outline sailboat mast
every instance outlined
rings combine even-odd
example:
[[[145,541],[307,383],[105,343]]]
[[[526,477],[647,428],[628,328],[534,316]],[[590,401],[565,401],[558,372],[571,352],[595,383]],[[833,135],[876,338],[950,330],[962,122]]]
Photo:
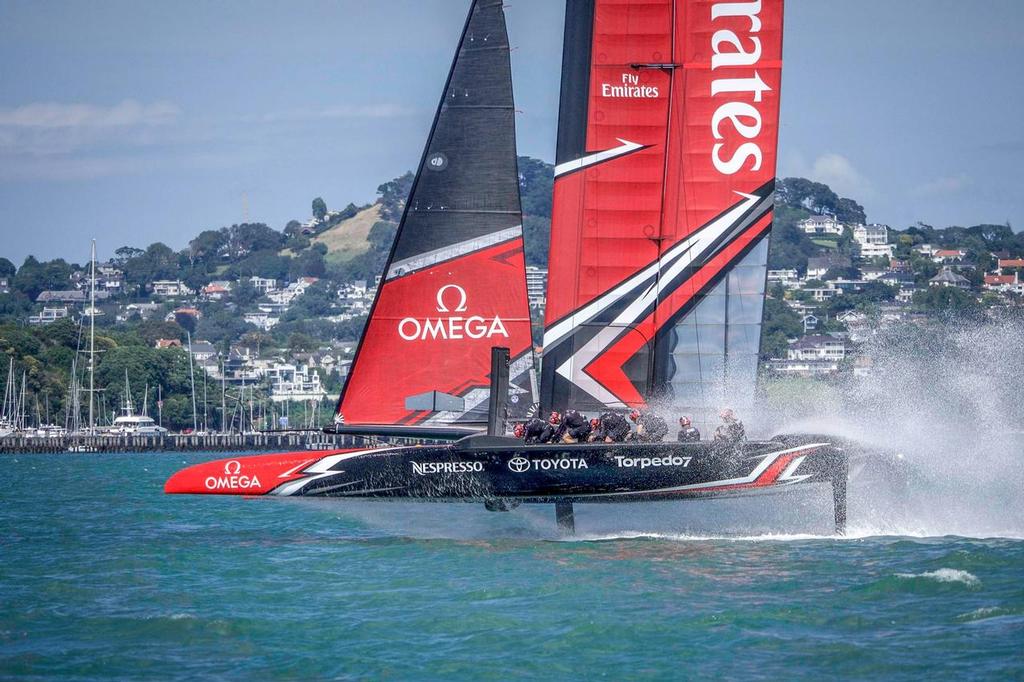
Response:
[[[198,431],[198,426],[194,377],[191,338],[190,332],[187,332],[188,349],[190,373],[191,394],[193,418],[193,431]]]
[[[95,287],[96,283],[95,276],[96,243],[94,238],[91,244],[90,294],[90,333],[89,356],[89,428],[90,432],[94,431],[95,424],[94,407],[94,389],[95,349],[94,345],[95,339]]]

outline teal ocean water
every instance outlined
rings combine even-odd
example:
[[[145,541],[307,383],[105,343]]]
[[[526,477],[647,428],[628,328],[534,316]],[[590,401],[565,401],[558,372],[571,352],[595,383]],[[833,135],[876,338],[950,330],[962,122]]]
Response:
[[[745,513],[764,519],[764,501],[750,508],[695,504],[582,511],[579,538],[558,539],[549,508],[490,514],[477,505],[412,505],[164,496],[161,485],[172,471],[209,455],[118,455],[4,456],[0,475],[0,677],[81,679],[314,678],[472,679],[544,678],[673,679],[697,678],[1024,679],[1024,540],[1011,537],[913,536],[857,530],[857,508],[850,509],[855,532],[847,539],[781,533],[792,527],[753,533],[742,519]],[[809,507],[794,515],[821,521]]]

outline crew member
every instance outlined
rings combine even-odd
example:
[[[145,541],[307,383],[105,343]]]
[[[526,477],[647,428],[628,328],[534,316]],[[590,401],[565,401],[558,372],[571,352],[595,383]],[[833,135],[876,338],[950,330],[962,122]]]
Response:
[[[693,426],[689,416],[684,415],[679,418],[679,423],[680,429],[677,435],[677,441],[681,443],[686,442],[699,442],[701,438],[699,430]]]
[[[745,440],[745,430],[742,422],[737,419],[733,410],[729,408],[724,408],[718,413],[723,423],[715,429],[714,440],[721,442],[740,442]]]
[[[589,420],[579,412],[574,410],[569,410],[564,416],[558,429],[555,440],[566,443],[575,443],[586,442],[591,430],[591,425]]]
[[[635,409],[630,412],[630,419],[636,423],[637,427],[635,432],[626,439],[631,441],[651,443],[652,442],[661,442],[668,432],[668,427],[666,421],[661,417],[655,414],[647,412],[642,413]]]
[[[630,434],[630,428],[626,418],[619,414],[611,412],[606,412],[601,415],[599,419],[599,424],[592,439],[594,442],[617,443],[624,442]]]

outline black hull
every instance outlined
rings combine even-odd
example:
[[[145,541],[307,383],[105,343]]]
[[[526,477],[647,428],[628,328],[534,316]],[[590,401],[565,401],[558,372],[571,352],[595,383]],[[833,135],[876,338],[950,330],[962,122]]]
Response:
[[[698,443],[525,445],[513,439],[482,436],[465,439],[455,445],[381,450],[339,460],[330,470],[338,472],[290,489],[288,495],[336,497],[413,498],[442,501],[486,501],[501,500],[535,503],[574,502],[626,502],[763,493],[798,484],[830,483],[845,469],[843,452],[827,440],[792,444],[783,441],[753,442],[733,445]]]

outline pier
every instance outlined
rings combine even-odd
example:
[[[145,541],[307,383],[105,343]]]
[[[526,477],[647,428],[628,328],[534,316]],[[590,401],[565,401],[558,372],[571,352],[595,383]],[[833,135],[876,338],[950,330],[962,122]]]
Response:
[[[283,431],[239,434],[221,433],[190,434],[136,435],[105,434],[34,437],[15,435],[0,438],[0,454],[81,452],[104,453],[144,452],[231,451],[239,452],[321,450],[374,447],[381,445],[413,445],[425,443],[423,439],[389,437],[386,442],[361,436],[330,434],[317,431]]]

